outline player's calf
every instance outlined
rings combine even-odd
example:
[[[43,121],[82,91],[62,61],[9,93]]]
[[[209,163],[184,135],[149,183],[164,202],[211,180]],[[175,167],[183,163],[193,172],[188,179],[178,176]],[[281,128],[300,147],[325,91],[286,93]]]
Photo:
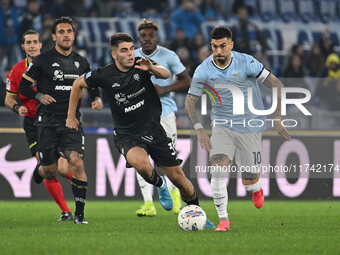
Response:
[[[186,177],[181,167],[179,166],[174,166],[170,167],[162,167],[167,176],[170,180],[179,190],[182,197],[190,197],[195,192],[192,184]]]
[[[87,177],[85,172],[82,158],[78,152],[72,151],[64,151],[64,155],[65,155],[67,159],[69,164],[69,168],[71,169],[73,176],[72,181],[71,179],[72,191],[74,196],[75,202],[75,208],[76,206],[74,221],[75,224],[87,224],[87,222],[84,218],[84,209],[86,201],[87,185],[88,185],[87,181]]]

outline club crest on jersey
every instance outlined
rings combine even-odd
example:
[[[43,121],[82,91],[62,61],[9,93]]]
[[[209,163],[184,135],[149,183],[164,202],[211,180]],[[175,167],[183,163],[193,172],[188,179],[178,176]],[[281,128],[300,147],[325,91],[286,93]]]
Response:
[[[80,65],[81,64],[77,61],[75,61],[74,64],[77,69],[79,69]]]
[[[112,88],[119,87],[120,87],[120,84],[116,82],[112,85]]]
[[[140,77],[138,73],[137,73],[133,75],[134,80],[139,81],[140,81]]]
[[[54,81],[58,80],[60,81],[64,81],[64,76],[62,71],[60,70],[56,70],[54,71],[54,75],[53,79]]]
[[[118,105],[122,104],[126,104],[130,102],[128,101],[125,94],[121,93],[117,93],[116,95],[115,93],[115,98],[116,102]]]
[[[55,63],[52,64],[52,67],[60,67],[60,65],[59,64],[55,62]]]

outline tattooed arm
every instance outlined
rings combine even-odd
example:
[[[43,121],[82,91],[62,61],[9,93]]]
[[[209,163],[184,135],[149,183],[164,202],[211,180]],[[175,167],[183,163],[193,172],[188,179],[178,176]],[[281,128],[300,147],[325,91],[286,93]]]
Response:
[[[272,88],[277,88],[277,107],[273,114],[274,118],[274,124],[276,132],[280,135],[287,140],[290,140],[291,137],[289,133],[285,127],[281,124],[281,88],[283,88],[284,87],[282,83],[277,77],[272,74],[270,74],[268,78],[265,80],[264,85],[269,88],[274,89]]]
[[[198,118],[195,106],[199,98],[199,97],[194,95],[188,94],[186,98],[185,104],[185,108],[188,115],[189,119],[194,126],[195,129],[197,133],[198,140],[201,146],[201,148],[203,148],[208,151],[212,150],[212,146],[209,137],[206,133],[203,127]]]

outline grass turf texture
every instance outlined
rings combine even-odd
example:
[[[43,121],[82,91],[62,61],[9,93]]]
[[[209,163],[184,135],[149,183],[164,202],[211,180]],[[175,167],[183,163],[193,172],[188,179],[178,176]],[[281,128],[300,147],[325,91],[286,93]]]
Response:
[[[231,232],[214,232],[214,230],[207,230],[200,232],[187,232],[180,230],[177,224],[177,216],[163,210],[157,201],[156,206],[158,213],[156,217],[136,217],[135,212],[142,202],[129,201],[99,202],[89,201],[86,205],[85,218],[89,221],[89,225],[76,225],[71,222],[56,222],[59,215],[59,210],[54,202],[12,202],[0,202],[0,254],[111,254],[227,254],[338,254],[340,249],[339,234],[340,216],[340,202],[334,201],[303,202],[299,201],[266,201],[263,208],[259,210],[254,207],[252,201],[231,201],[228,206],[231,223]],[[218,218],[212,201],[204,201],[200,204],[207,213],[209,219],[217,224]]]

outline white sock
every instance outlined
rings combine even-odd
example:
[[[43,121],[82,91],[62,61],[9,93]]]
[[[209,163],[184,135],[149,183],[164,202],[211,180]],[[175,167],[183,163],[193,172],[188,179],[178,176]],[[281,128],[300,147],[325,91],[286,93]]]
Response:
[[[262,180],[260,177],[259,180],[254,184],[248,185],[244,185],[245,189],[249,192],[253,193],[259,191],[261,189],[262,185]]]
[[[214,203],[220,220],[228,220],[227,206],[228,200],[228,194],[226,186],[225,178],[217,177],[219,178],[213,177],[211,179],[211,187]]]
[[[144,201],[145,202],[153,202],[151,189],[152,187],[152,185],[146,182],[142,176],[136,171],[137,179],[137,180],[139,184]]]

